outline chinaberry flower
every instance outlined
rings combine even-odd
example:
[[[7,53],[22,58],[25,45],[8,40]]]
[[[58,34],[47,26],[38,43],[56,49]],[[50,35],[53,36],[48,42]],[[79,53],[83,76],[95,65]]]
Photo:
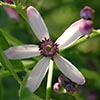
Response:
[[[28,78],[26,86],[30,89],[30,91],[34,92],[40,85],[49,67],[50,61],[50,60],[54,60],[56,64],[60,71],[72,81],[76,83],[81,85],[85,83],[85,79],[84,77],[78,69],[66,59],[59,54],[58,51],[65,48],[69,47],[72,44],[82,36],[86,33],[85,32],[89,34],[91,32],[92,28],[92,21],[88,20],[81,19],[75,22],[67,29],[65,31],[55,42],[50,38],[48,30],[41,16],[37,10],[33,7],[31,6],[27,8],[27,14],[29,22],[30,25],[33,31],[39,40],[40,40],[40,44],[38,45],[27,45],[15,46],[10,48],[5,51],[6,56],[10,59],[21,59],[34,57],[39,55],[43,55],[43,57],[36,65],[31,72],[29,77]]]
[[[8,15],[11,19],[16,19],[14,20],[19,21],[19,15],[16,9],[8,7],[4,7],[5,10]],[[14,4],[14,1],[12,0],[5,0],[3,1],[9,4]]]

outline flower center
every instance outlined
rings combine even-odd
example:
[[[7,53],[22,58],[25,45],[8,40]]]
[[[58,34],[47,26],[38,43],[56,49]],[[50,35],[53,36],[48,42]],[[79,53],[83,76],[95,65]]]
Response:
[[[39,48],[41,55],[42,55],[46,57],[51,57],[55,55],[58,50],[58,44],[54,43],[55,42],[50,39],[46,39],[45,37],[44,41],[43,39],[40,45],[39,44]]]

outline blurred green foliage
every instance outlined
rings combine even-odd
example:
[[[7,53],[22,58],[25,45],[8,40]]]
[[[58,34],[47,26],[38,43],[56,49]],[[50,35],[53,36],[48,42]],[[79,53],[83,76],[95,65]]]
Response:
[[[100,16],[99,11],[100,7],[99,0],[49,0],[38,0],[23,0],[26,2],[23,2],[23,6],[27,7],[31,5],[37,8],[41,14],[47,26],[51,36],[53,40],[56,40],[64,31],[69,25],[80,18],[80,11],[83,7],[87,5],[91,7],[95,10],[94,22],[94,26],[95,30],[100,28],[99,24],[100,20]],[[100,36],[96,36],[95,38],[88,39],[84,42],[71,48],[69,48],[61,52],[61,56],[62,55],[69,60],[83,73],[86,78],[86,83],[85,85],[80,87],[79,92],[80,90],[80,94],[84,99],[85,100],[91,100],[93,99],[88,99],[89,94],[92,90],[96,96],[96,99],[93,100],[99,100],[100,98],[100,79],[99,81],[100,75]],[[0,31],[2,28],[3,32],[0,32],[0,45],[4,50],[10,46],[13,45],[17,45],[25,43],[26,44],[30,44],[34,43],[38,44],[39,42],[35,35],[33,33],[30,27],[26,21],[20,16],[20,21],[18,22],[9,18],[2,6],[0,6]],[[0,63],[0,100],[19,100],[18,93],[20,88],[18,83],[17,82],[5,68]],[[29,68],[32,69],[32,67],[37,63],[32,59],[28,59],[30,60],[16,61],[10,61],[18,75],[22,80],[26,74],[26,72]],[[52,89],[51,96],[52,99],[53,97],[53,100],[75,100],[75,98],[66,93],[67,94],[59,94],[55,93]],[[46,76],[40,87],[35,93],[36,94],[41,98],[45,98],[45,94],[46,90],[45,91],[46,83]],[[55,67],[53,79],[53,85],[57,80],[57,79],[61,72]],[[30,98],[34,100],[42,100],[37,98],[39,97],[32,98],[35,96],[31,96],[34,94],[31,94]],[[20,100],[32,100],[27,97],[26,99],[24,98]],[[21,0],[15,0],[16,5],[18,1],[21,2]],[[41,57],[37,57],[36,60],[38,61]]]

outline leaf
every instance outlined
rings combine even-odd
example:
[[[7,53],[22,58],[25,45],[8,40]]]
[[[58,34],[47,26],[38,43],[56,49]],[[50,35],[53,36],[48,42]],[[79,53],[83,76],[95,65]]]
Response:
[[[3,66],[10,72],[17,81],[20,85],[21,84],[21,80],[20,79],[14,70],[13,66],[12,65],[8,59],[6,57],[4,53],[2,48],[1,47],[0,45],[0,61],[2,65]]]
[[[15,38],[11,35],[5,31],[1,29],[0,30],[0,34],[2,34],[3,38],[4,36],[7,41],[6,42],[10,43],[12,45],[19,45],[23,44],[23,43]]]
[[[1,68],[0,73],[0,78],[3,78],[8,76],[11,75],[9,71],[3,70]]]
[[[10,60],[11,64],[12,64],[14,69],[24,70],[24,66],[20,60]]]
[[[17,45],[22,43],[16,40],[18,39],[16,39],[7,33],[0,29],[0,45],[3,49],[4,50],[10,47],[8,42],[10,42],[15,45],[16,44]],[[15,69],[21,69],[22,70],[23,69],[23,65],[21,61],[17,60],[10,60],[10,61]]]
[[[20,90],[20,100],[44,100],[42,99],[36,95],[30,92],[27,88],[22,86]]]
[[[0,45],[3,49],[7,49],[9,46],[9,45],[5,38],[0,31]]]
[[[89,79],[99,80],[100,79],[100,75],[96,72],[85,69],[81,69],[81,72],[84,73],[85,77]]]
[[[26,67],[24,68],[32,68],[30,67],[35,66],[35,61],[33,60],[22,60],[22,64]]]

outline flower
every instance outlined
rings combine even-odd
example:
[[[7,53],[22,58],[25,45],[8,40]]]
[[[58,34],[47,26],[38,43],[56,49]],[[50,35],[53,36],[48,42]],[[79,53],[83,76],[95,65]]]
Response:
[[[16,19],[14,20],[19,21],[19,14],[16,9],[8,7],[4,7],[5,10],[8,15],[11,19]],[[5,0],[3,1],[10,4],[14,4],[14,1],[12,0]]]
[[[8,49],[4,51],[6,56],[10,59],[21,59],[34,57],[39,55],[43,55],[43,57],[36,65],[31,72],[29,77],[28,78],[26,85],[26,87],[30,89],[30,91],[34,92],[40,85],[49,67],[50,61],[50,60],[54,60],[56,64],[60,71],[72,81],[76,83],[81,85],[85,83],[85,79],[84,77],[78,69],[66,59],[59,54],[58,55],[58,51],[68,47],[72,44],[82,36],[86,33],[83,32],[85,32],[89,34],[91,32],[92,28],[92,24],[93,24],[91,20],[87,20],[81,19],[72,24],[69,28],[65,30],[65,31],[55,42],[50,39],[49,33],[47,28],[41,16],[37,10],[33,7],[31,6],[27,8],[27,14],[29,22],[30,25],[33,31],[37,37],[40,41],[40,45],[27,45],[15,46]],[[87,28],[88,27],[90,28]]]
[[[55,83],[53,87],[53,89],[55,92],[62,93],[66,93],[73,94],[76,90],[78,87],[78,85],[77,84],[73,82],[64,75],[62,73],[58,78],[58,82]]]

